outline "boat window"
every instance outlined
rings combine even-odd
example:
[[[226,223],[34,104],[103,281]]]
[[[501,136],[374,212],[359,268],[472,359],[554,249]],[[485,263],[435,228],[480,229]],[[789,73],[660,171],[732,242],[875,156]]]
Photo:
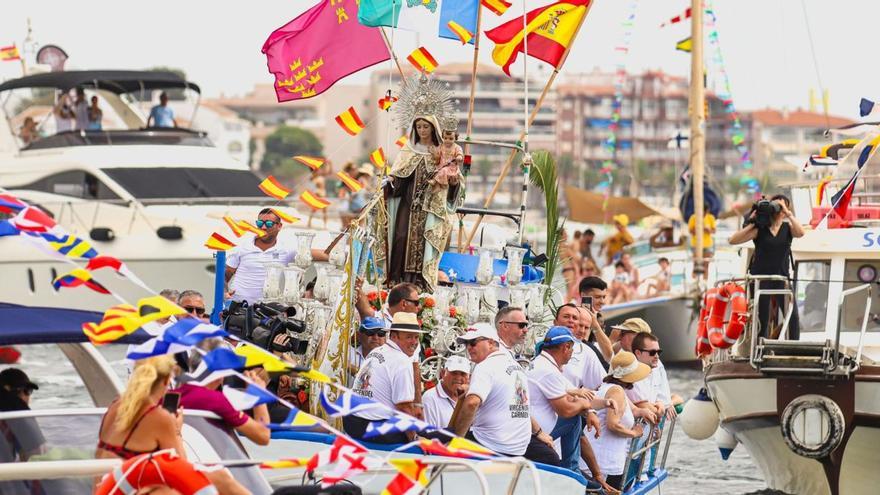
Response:
[[[844,267],[844,290],[859,286],[868,283],[872,284],[878,282],[878,272],[880,272],[880,260],[848,260]],[[843,306],[840,311],[842,331],[860,331],[863,322],[866,299],[866,293],[862,292],[847,297]],[[868,332],[875,332],[880,331],[880,315],[875,308],[880,308],[880,295],[874,286],[871,294],[872,298],[871,305],[873,311],[869,316],[869,321],[867,327]]]
[[[258,187],[260,180],[252,171],[245,170],[196,168],[112,168],[104,169],[105,173],[140,200],[188,199],[197,200],[207,198],[244,198],[265,197]]]
[[[120,198],[95,176],[83,170],[70,170],[45,177],[27,185],[21,186],[20,189],[33,190],[83,199],[116,200]]]
[[[828,282],[830,271],[830,261],[799,261],[797,265],[797,277],[796,292],[801,332],[824,332],[827,309]]]

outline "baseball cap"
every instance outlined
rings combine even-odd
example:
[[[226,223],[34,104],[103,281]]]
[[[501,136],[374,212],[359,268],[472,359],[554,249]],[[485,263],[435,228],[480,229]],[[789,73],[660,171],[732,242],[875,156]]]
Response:
[[[622,213],[613,216],[612,219],[613,222],[617,222],[625,226],[629,224],[629,219],[628,215]]]
[[[488,323],[481,322],[469,326],[463,335],[457,337],[457,342],[460,344],[480,338],[487,338],[496,342],[500,342],[496,329]]]
[[[562,326],[552,326],[545,335],[543,340],[536,345],[536,354],[540,354],[544,346],[550,345],[549,346],[561,344],[567,342],[576,342],[576,340],[569,328]]]
[[[610,326],[613,329],[617,329],[622,331],[626,331],[638,333],[652,333],[651,329],[648,323],[643,318],[633,317],[635,318],[630,318],[617,325]]]
[[[471,364],[469,360],[457,355],[453,355],[446,359],[444,364],[444,368],[448,371],[459,371],[464,372],[469,374],[471,370]]]
[[[22,370],[15,368],[8,368],[0,372],[0,386],[7,386],[11,389],[21,389],[38,390],[39,386],[31,381],[26,374]]]
[[[376,317],[367,317],[362,319],[359,329],[385,329],[385,323],[383,319]]]

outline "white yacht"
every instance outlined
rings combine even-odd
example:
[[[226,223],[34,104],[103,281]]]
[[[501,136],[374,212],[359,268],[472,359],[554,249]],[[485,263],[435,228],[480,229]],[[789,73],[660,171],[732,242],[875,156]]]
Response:
[[[164,90],[199,96],[199,87],[173,73],[130,71],[70,71],[26,76],[0,84],[0,97],[4,118],[0,120],[0,188],[51,213],[62,227],[91,243],[99,253],[106,252],[124,260],[153,290],[190,288],[201,291],[208,299],[213,292],[213,253],[204,247],[205,240],[215,231],[235,242],[251,242],[248,237],[236,239],[222,221],[223,214],[252,221],[260,209],[277,203],[257,189],[260,179],[245,165],[214,146],[203,132],[180,128],[146,127],[151,92]],[[103,310],[112,302],[111,297],[83,290],[74,298],[59,298],[50,284],[54,277],[71,269],[68,263],[49,259],[15,237],[0,237],[0,249],[4,254],[0,262],[0,301],[36,305],[72,305],[85,309]],[[87,99],[97,95],[104,113],[102,130],[80,130],[56,132],[52,106],[54,94],[84,87]],[[146,294],[120,278],[98,273],[99,281],[130,301]],[[19,129],[27,116],[37,120],[42,137],[25,144],[19,137]],[[289,227],[281,235],[291,235]]]
[[[782,318],[778,338],[757,338],[755,301],[764,291],[749,294],[751,323],[731,349],[715,349],[708,359],[704,374],[708,390],[720,414],[721,426],[748,450],[771,489],[800,494],[876,494],[880,476],[875,464],[880,435],[880,318],[877,313],[878,294],[877,287],[880,264],[880,225],[874,219],[880,211],[876,176],[860,179],[849,213],[850,227],[807,230],[806,235],[793,241],[794,284],[777,292],[794,301],[800,316],[800,338],[794,341],[788,337],[788,316]],[[813,204],[815,185],[793,188],[794,212],[804,223],[812,217],[814,225],[830,207]],[[842,182],[828,186],[832,188],[842,187]],[[788,304],[787,316],[794,307]]]

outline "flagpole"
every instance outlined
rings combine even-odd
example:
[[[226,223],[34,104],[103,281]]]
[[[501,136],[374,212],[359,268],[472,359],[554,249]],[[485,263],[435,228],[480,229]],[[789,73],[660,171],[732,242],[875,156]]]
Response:
[[[405,87],[406,85],[406,79],[400,63],[398,58],[385,32],[383,27],[379,26],[380,31],[387,48],[398,70],[402,80]]]
[[[559,68],[563,66],[570,52],[572,46],[592,6],[593,0],[587,6],[585,11],[578,24],[570,42],[563,54],[557,67],[556,66],[544,87],[527,121],[530,126],[536,117],[550,88],[559,72]],[[506,162],[492,190],[485,200],[482,208],[489,208],[503,181],[509,171],[518,150],[514,149],[510,153]],[[466,242],[466,246],[470,245],[485,215],[481,213],[470,232]],[[517,141],[521,141],[525,135],[525,131],[521,131]]]
[[[695,246],[693,272],[697,277],[697,283],[701,282],[704,271],[703,261],[704,203],[704,172],[705,150],[705,110],[704,105],[705,91],[703,73],[703,0],[692,0],[691,13],[691,37],[692,41],[690,95],[690,165],[692,176],[695,223]]]
[[[466,135],[464,149],[464,155],[470,154],[470,143],[472,128],[474,106],[475,104],[475,90],[477,82],[478,58],[480,42],[480,37],[482,10],[482,5],[478,3],[477,8],[477,16],[475,34],[474,51],[471,76],[471,83],[468,110]],[[464,238],[464,224],[460,219],[459,223],[458,240],[458,248],[460,253],[464,251],[463,236]],[[469,174],[469,167],[465,169],[465,173]]]

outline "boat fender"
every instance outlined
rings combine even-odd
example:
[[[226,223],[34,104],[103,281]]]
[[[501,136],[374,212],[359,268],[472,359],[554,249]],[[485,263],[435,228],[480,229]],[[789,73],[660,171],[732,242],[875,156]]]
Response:
[[[159,453],[143,454],[125,461],[122,465],[118,466],[104,477],[96,490],[94,495],[133,495],[140,492],[142,488],[157,486],[168,486],[183,495],[217,495],[218,491],[202,472],[195,469],[193,465],[172,451],[163,451]]]
[[[92,229],[91,229],[89,234],[91,239],[95,241],[104,242],[109,242],[115,240],[115,233],[111,228],[97,227]]]
[[[820,459],[827,458],[842,442],[845,429],[845,418],[839,405],[830,398],[815,394],[808,394],[796,398],[789,403],[783,411],[781,418],[781,427],[784,439],[790,450],[801,456],[813,459]]]
[[[681,426],[686,435],[690,438],[696,440],[705,440],[712,437],[718,427],[719,421],[719,413],[714,403],[709,396],[705,388],[701,388],[696,396],[695,396],[686,403],[677,421]]]
[[[723,427],[719,427],[716,431],[713,437],[723,460],[727,461],[738,443],[737,438]]]
[[[162,226],[157,229],[157,234],[161,239],[168,240],[179,240],[183,238],[182,228],[178,226]]]
[[[707,324],[708,324],[709,311],[714,303],[718,290],[717,288],[710,288],[705,293],[701,306],[697,331],[697,338],[695,352],[698,357],[706,356],[712,352],[712,348],[708,336]]]

